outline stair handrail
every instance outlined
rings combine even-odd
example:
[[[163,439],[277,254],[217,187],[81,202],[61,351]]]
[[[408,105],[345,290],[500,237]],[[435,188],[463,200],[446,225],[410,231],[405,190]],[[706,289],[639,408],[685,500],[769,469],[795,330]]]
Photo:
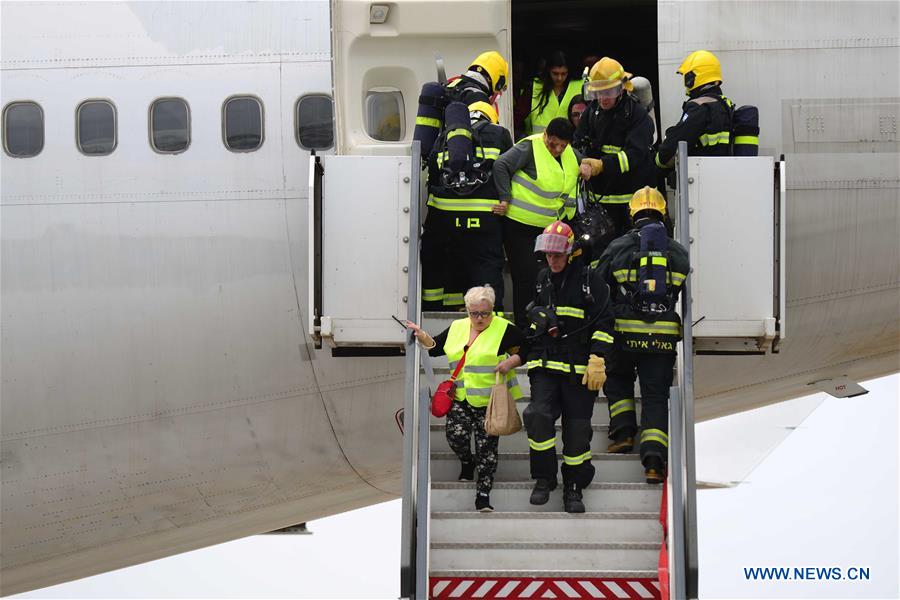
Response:
[[[670,505],[668,530],[670,590],[677,600],[698,598],[698,574],[695,452],[693,390],[693,344],[691,300],[691,268],[682,286],[680,309],[683,323],[683,337],[676,359],[677,385],[673,386],[670,405],[669,470],[668,478]],[[689,252],[692,241],[690,234],[690,222],[689,187],[687,142],[681,141],[678,145],[676,159],[677,239]]]
[[[428,595],[428,535],[430,463],[429,412],[421,401],[420,376],[419,367],[422,349],[411,334],[406,345],[403,445],[403,478],[402,482],[400,598],[425,599]],[[419,251],[421,220],[421,153],[419,141],[413,141],[411,147],[411,160],[409,220],[409,251],[408,260],[407,319],[421,324],[420,297],[420,274]]]

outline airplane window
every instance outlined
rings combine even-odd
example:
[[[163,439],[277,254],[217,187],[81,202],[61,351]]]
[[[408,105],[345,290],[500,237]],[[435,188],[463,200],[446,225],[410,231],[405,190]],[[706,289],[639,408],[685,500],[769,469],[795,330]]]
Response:
[[[250,152],[259,148],[263,140],[263,133],[262,104],[256,97],[232,97],[225,101],[223,108],[223,136],[226,147],[233,151]]]
[[[376,140],[383,141],[400,141],[404,136],[404,110],[402,93],[398,90],[391,88],[378,88],[370,90],[367,94],[365,104],[365,117],[366,129],[369,136]]]
[[[101,100],[90,100],[82,102],[78,107],[76,114],[77,141],[79,150],[86,155],[96,156],[107,155],[113,152],[117,144],[116,117],[115,107],[109,101]]]
[[[151,145],[157,152],[166,153],[177,153],[186,150],[190,143],[189,107],[184,100],[177,98],[166,98],[157,100],[151,105],[150,114]]]
[[[2,117],[3,127],[3,146],[7,154],[13,157],[22,158],[35,156],[42,151],[44,143],[44,124],[43,111],[37,103],[27,102],[11,102],[4,108]]]
[[[313,149],[320,150],[331,148],[334,144],[333,105],[332,97],[325,95],[308,95],[298,99],[296,114],[297,136],[299,145],[303,148],[309,150]]]

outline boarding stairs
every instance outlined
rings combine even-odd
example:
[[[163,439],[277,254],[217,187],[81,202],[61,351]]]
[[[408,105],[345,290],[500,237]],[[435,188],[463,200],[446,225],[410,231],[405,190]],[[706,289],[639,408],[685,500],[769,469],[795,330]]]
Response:
[[[636,455],[606,455],[607,413],[605,398],[598,398],[594,413],[593,459],[598,474],[584,493],[587,514],[564,514],[559,490],[544,507],[531,507],[527,439],[524,432],[501,439],[499,468],[491,498],[497,512],[485,515],[474,511],[474,484],[456,481],[459,465],[444,439],[443,422],[430,419],[428,385],[420,370],[422,350],[391,316],[420,321],[419,239],[425,195],[418,141],[413,143],[409,155],[311,155],[309,171],[309,299],[307,329],[317,348],[330,347],[333,357],[405,356],[405,395],[403,409],[403,505],[401,513],[401,598],[697,598],[698,581],[693,427],[693,358],[695,354],[758,355],[776,353],[785,333],[785,163],[769,157],[688,157],[686,144],[680,143],[677,160],[678,189],[670,199],[677,240],[690,249],[692,270],[684,285],[680,309],[685,329],[676,364],[677,380],[670,392],[668,479],[657,489],[642,483],[642,469]],[[427,314],[423,324],[431,332],[442,331],[457,314]],[[353,238],[383,260],[373,261],[345,251],[344,239]],[[437,382],[449,375],[446,364],[438,363]],[[520,384],[527,397],[528,376],[520,371]],[[360,303],[359,290],[379,290]],[[365,190],[366,204],[359,205],[360,190]],[[328,231],[343,231],[343,236],[325,236]]]
[[[445,419],[430,418],[430,505],[429,598],[659,598],[658,563],[663,531],[659,521],[662,486],[644,484],[643,470],[636,451],[629,454],[606,454],[609,420],[606,399],[598,395],[594,406],[592,450],[596,474],[593,484],[583,491],[587,512],[575,515],[563,512],[561,482],[546,505],[534,506],[528,502],[533,483],[529,471],[529,449],[525,430],[500,438],[498,467],[491,499],[495,512],[482,514],[474,510],[475,483],[457,481],[460,463],[445,439]],[[440,332],[461,313],[424,313],[424,324],[427,331]],[[520,415],[528,403],[529,381],[524,367],[516,370],[523,397],[518,403]],[[450,372],[445,357],[433,359],[437,381],[447,379]],[[562,452],[559,434],[557,452]]]

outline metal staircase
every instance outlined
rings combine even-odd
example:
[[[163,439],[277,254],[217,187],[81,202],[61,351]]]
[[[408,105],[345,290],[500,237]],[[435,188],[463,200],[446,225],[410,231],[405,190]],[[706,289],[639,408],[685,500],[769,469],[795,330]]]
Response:
[[[422,599],[615,598],[697,598],[698,591],[697,528],[694,462],[693,361],[694,353],[757,354],[777,351],[778,341],[784,337],[784,161],[776,163],[769,157],[709,157],[688,159],[686,143],[679,143],[677,166],[679,186],[673,207],[678,241],[690,249],[693,265],[698,257],[707,263],[706,273],[727,279],[723,266],[747,248],[764,248],[758,280],[773,279],[741,314],[726,314],[715,290],[729,287],[701,272],[695,292],[693,274],[685,281],[681,302],[684,340],[678,347],[676,383],[670,392],[668,479],[663,486],[643,484],[643,469],[636,455],[607,455],[608,412],[605,399],[598,396],[593,416],[592,459],[597,470],[593,484],[584,490],[585,514],[563,513],[561,490],[555,491],[545,506],[531,506],[527,438],[525,432],[501,438],[499,464],[490,500],[497,511],[485,514],[474,511],[474,483],[456,481],[460,465],[444,438],[444,421],[430,418],[428,390],[420,371],[421,351],[417,344],[407,343],[401,574],[401,597]],[[750,208],[762,226],[728,231],[732,242],[712,244],[715,251],[698,252],[690,233],[693,226],[704,241],[724,230],[715,216]],[[403,298],[409,319],[422,322],[418,306],[418,244],[409,243],[409,294]],[[424,314],[424,328],[436,334],[461,314]],[[411,202],[409,240],[417,240],[420,202]],[[521,413],[529,396],[528,376],[520,368],[519,381],[525,398],[519,404]],[[435,377],[439,382],[450,374],[442,358]],[[418,145],[413,143],[412,164],[418,165]],[[747,234],[764,234],[765,240],[748,239]],[[692,314],[699,314],[695,330]]]
[[[526,431],[500,438],[499,461],[491,498],[495,513],[479,513],[474,511],[474,483],[457,481],[460,463],[449,447],[444,435],[444,419],[431,418],[429,428],[431,453],[429,586],[431,598],[587,598],[596,597],[643,598],[658,597],[657,568],[662,531],[659,521],[661,487],[644,484],[643,470],[637,454],[606,454],[609,417],[605,399],[599,396],[594,407],[592,450],[596,474],[594,483],[583,491],[587,512],[576,516],[562,511],[561,489],[554,490],[548,503],[539,507],[528,504],[532,485]],[[440,332],[460,313],[427,313],[424,317],[426,330]],[[519,368],[519,382],[525,397],[518,403],[520,414],[528,402],[529,383],[525,369]],[[450,377],[445,358],[436,359],[435,377],[440,380]]]

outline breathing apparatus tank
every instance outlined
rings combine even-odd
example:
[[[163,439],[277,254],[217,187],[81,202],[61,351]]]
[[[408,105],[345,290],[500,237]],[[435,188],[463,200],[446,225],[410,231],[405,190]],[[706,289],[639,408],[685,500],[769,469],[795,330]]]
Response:
[[[461,102],[453,101],[445,108],[446,136],[446,143],[448,155],[447,165],[451,171],[464,171],[474,157],[474,153],[471,121],[468,107]]]
[[[420,93],[416,119],[413,135],[413,139],[421,143],[421,157],[428,157],[431,153],[435,143],[443,127],[444,100],[445,94],[444,86],[436,82],[428,82],[423,85]]]

